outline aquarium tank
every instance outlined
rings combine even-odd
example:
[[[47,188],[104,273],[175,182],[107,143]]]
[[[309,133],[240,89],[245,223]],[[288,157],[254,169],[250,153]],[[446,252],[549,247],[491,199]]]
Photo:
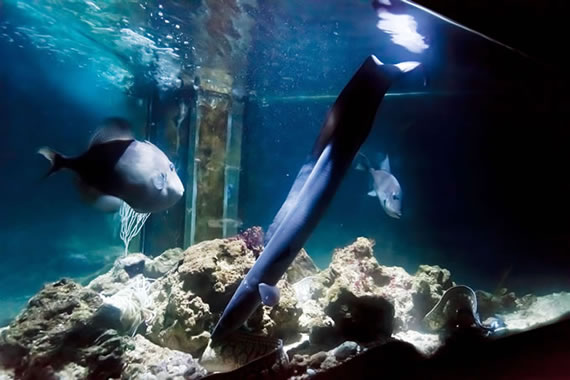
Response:
[[[570,293],[568,78],[563,64],[443,15],[429,7],[438,2],[398,0],[161,0],[0,0],[0,308],[0,379],[196,379],[204,377],[272,379],[303,378],[459,378],[485,376],[508,378],[562,378],[568,373]]]

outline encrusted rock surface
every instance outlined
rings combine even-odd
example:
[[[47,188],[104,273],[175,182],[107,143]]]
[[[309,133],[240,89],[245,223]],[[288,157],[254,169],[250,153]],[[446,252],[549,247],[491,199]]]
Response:
[[[170,379],[175,380],[191,380],[198,379],[206,375],[206,370],[201,367],[193,357],[189,354],[161,347],[152,343],[140,335],[138,335],[129,344],[130,349],[126,351],[123,357],[125,364],[122,377],[128,379],[144,378],[146,380]]]
[[[130,279],[142,274],[145,278],[154,279],[159,278],[176,267],[184,256],[184,251],[179,248],[174,248],[166,251],[153,259],[148,257],[141,253],[136,253],[117,259],[111,269],[107,272],[97,277],[90,282],[87,287],[105,296],[111,296],[120,290],[123,289]]]
[[[243,241],[248,249],[253,253],[256,258],[261,254],[264,248],[264,233],[261,227],[257,226],[249,228],[234,237],[229,239],[238,239]]]
[[[302,312],[298,305],[294,290],[291,284],[284,279],[278,282],[277,286],[280,290],[280,300],[278,305],[274,307],[262,306],[263,312],[262,324],[256,326],[252,321],[248,321],[248,326],[255,329],[257,328],[265,334],[284,339],[286,343],[298,336],[299,332],[299,318]]]
[[[147,260],[145,263],[144,272],[144,277],[155,279],[160,277],[164,275],[171,270],[177,266],[184,256],[184,251],[180,248],[174,248],[165,251],[160,255],[151,260]]]
[[[297,354],[293,356],[290,365],[290,371],[291,379],[302,379],[309,378],[318,373],[322,373],[329,369],[337,366],[361,353],[365,348],[352,341],[347,341],[327,351],[320,351],[313,354]]]
[[[147,335],[150,340],[159,345],[197,355],[207,346],[215,319],[212,311],[220,312],[229,300],[242,278],[255,261],[255,257],[242,240],[237,239],[231,240],[217,239],[196,244],[185,251],[178,267],[156,281],[151,291],[154,302],[155,317],[148,326]]]
[[[154,345],[139,335],[134,339],[129,336],[121,335],[111,326],[118,322],[101,311],[104,305],[103,296],[70,280],[62,280],[46,286],[30,300],[27,307],[0,335],[0,367],[5,378],[12,376],[19,379],[66,379],[133,378],[129,375],[144,374],[154,375],[146,379],[171,378],[199,378],[205,376],[205,371],[189,354],[173,351]]]
[[[236,237],[202,242],[185,250],[172,249],[153,259],[139,253],[118,259],[110,271],[96,278],[86,288],[66,279],[46,286],[29,302],[28,307],[6,328],[0,329],[0,379],[81,379],[85,378],[198,379],[207,373],[195,360],[209,344],[211,331],[234,291],[262,251],[262,229],[251,229]],[[246,326],[256,335],[284,340],[291,360],[285,372],[291,378],[318,377],[361,356],[363,352],[394,343],[407,349],[403,341],[413,344],[421,354],[430,356],[442,344],[440,336],[419,331],[421,319],[437,302],[445,291],[454,285],[449,271],[438,266],[421,265],[413,276],[402,268],[381,266],[373,254],[373,240],[358,238],[353,244],[335,251],[328,267],[320,271],[303,249],[278,284],[281,295],[279,304],[273,308],[262,306],[250,317]],[[539,297],[529,295],[519,298],[505,290],[495,294],[478,291],[479,312],[482,318],[496,315],[506,323],[508,329],[523,329],[547,322],[570,310],[570,293],[560,293]],[[277,371],[285,370],[282,362]]]
[[[286,278],[289,283],[293,284],[303,279],[318,273],[319,269],[304,249],[301,249],[286,273]]]
[[[433,307],[438,301],[447,289],[450,288],[456,284],[451,280],[451,275],[449,270],[436,266],[424,265],[420,265],[413,278],[412,297],[414,307],[412,311],[412,324],[408,327],[419,328],[419,323],[423,318]]]
[[[166,347],[195,354],[204,348],[208,344],[210,327],[215,321],[208,305],[190,290],[186,290],[176,274],[156,281],[151,293],[154,301],[153,309],[155,314],[147,329],[147,337],[156,344]]]
[[[183,260],[177,270],[172,274],[184,289],[188,289],[208,303],[213,311],[222,311],[242,279],[255,261],[255,257],[242,240],[217,239],[200,243],[191,247],[184,252]]]
[[[359,238],[352,244],[334,252],[331,263],[328,268],[314,275],[305,278],[294,285],[303,313],[300,318],[300,328],[305,332],[314,329],[312,336],[320,342],[320,337],[326,337],[330,344],[346,339],[365,340],[381,339],[381,335],[390,336],[393,331],[406,331],[420,326],[420,322],[423,317],[442,295],[445,289],[453,285],[449,271],[436,266],[422,265],[415,276],[408,274],[403,268],[382,266],[377,261],[373,252],[374,241],[364,238]],[[338,310],[340,306],[348,309],[344,312],[354,321],[348,324],[346,318],[341,318]],[[352,326],[361,326],[362,331],[356,332]],[[368,323],[364,316],[373,314]],[[374,305],[374,311],[365,305]],[[357,315],[363,316],[359,321]]]
[[[415,295],[425,294],[424,298],[418,297],[423,301],[426,295],[431,297],[430,293],[425,291],[426,287],[419,286],[415,287],[414,278],[401,267],[388,267],[379,265],[373,253],[374,241],[364,238],[358,238],[353,244],[334,253],[331,264],[324,275],[328,276],[332,281],[326,295],[326,304],[337,297],[337,293],[347,290],[358,297],[372,295],[383,298],[394,306],[394,326],[395,331],[406,330],[418,324],[419,316],[413,314],[414,301],[421,303]],[[429,284],[429,282],[422,279],[423,283]]]
[[[177,268],[156,281],[151,288],[151,293],[154,300],[155,319],[149,324],[148,335],[149,339],[157,344],[197,355],[207,346],[211,331],[217,319],[245,275],[255,261],[255,254],[243,239],[232,238],[207,241],[194,245],[186,250]],[[247,325],[255,332],[260,332],[287,340],[298,334],[299,329],[298,322],[301,311],[298,307],[294,292],[290,284],[284,279],[277,284],[281,292],[280,303],[273,308],[262,307],[251,318]],[[301,268],[306,271],[306,259]]]
[[[125,284],[133,277],[144,272],[145,264],[151,259],[140,253],[136,253],[117,259],[113,266],[108,272],[101,275],[92,280],[87,286],[90,289],[104,296],[111,296],[124,288]]]
[[[407,342],[412,344],[422,353],[428,355],[432,354],[441,346],[442,342],[439,335],[431,333],[426,333],[412,330],[398,332],[392,336],[399,340]]]
[[[3,331],[0,340],[0,355],[2,367],[14,369],[17,378],[37,378],[48,379],[55,378],[58,371],[68,371],[65,366],[75,362],[76,367],[82,367],[84,372],[90,376],[113,376],[120,375],[120,356],[123,346],[112,331],[105,332],[106,327],[94,319],[95,312],[102,303],[102,298],[96,293],[69,280],[62,280],[46,286],[30,300],[26,309],[10,324],[9,328]],[[102,356],[107,358],[103,361],[98,359]]]

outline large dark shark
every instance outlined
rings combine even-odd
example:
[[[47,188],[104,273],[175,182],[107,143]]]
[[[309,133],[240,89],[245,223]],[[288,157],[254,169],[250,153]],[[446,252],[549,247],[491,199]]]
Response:
[[[419,64],[415,62],[406,62],[394,65],[384,65],[375,56],[369,56],[341,92],[328,114],[313,149],[306,162],[302,167],[285,201],[267,232],[265,249],[240,284],[223,313],[212,334],[212,342],[218,342],[243,325],[250,316],[262,302],[266,305],[273,306],[279,302],[279,291],[275,286],[286,271],[298,252],[307,240],[331,201],[360,147],[367,137],[372,127],[376,112],[389,87],[403,74],[416,68]]]

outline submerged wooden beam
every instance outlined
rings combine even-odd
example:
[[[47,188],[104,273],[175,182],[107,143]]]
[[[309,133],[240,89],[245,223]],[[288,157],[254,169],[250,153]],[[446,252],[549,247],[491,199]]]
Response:
[[[202,91],[199,95],[197,101],[197,127],[195,151],[195,186],[195,197],[194,208],[195,212],[192,243],[217,238],[223,236],[225,175],[225,166],[227,138],[227,130],[230,112],[231,100],[228,95],[209,91]]]
[[[196,117],[194,121],[194,156],[192,162],[192,201],[186,206],[193,211],[186,222],[187,236],[185,240],[185,247],[206,240],[235,235],[239,226],[238,209],[239,176],[241,169],[241,151],[243,104],[230,95],[234,79],[226,72],[219,69],[199,68],[195,82],[198,86],[196,101]]]
[[[195,94],[186,87],[167,95],[155,93],[150,101],[148,110],[149,114],[149,121],[147,127],[147,139],[163,150],[176,167],[180,178],[185,187],[184,197],[172,207],[160,213],[152,214],[146,223],[143,232],[142,251],[148,255],[157,255],[170,248],[184,246],[185,240],[186,198],[192,196],[192,173],[188,171],[189,161],[193,154],[192,148],[189,144],[193,132],[190,128],[190,121],[195,112]]]
[[[239,101],[234,98],[232,102],[232,108],[230,117],[227,128],[225,171],[224,205],[223,220],[225,221],[222,232],[224,237],[236,235],[241,224],[238,212],[239,210],[239,186],[241,170],[241,162],[244,107],[243,102]]]

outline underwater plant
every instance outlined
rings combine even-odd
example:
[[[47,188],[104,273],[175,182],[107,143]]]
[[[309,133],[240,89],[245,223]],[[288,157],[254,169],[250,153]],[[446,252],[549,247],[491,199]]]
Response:
[[[121,222],[120,237],[123,242],[125,246],[125,257],[128,253],[128,247],[132,239],[139,233],[143,226],[146,221],[150,215],[150,213],[140,213],[134,210],[125,202],[122,202],[119,212]]]
[[[156,317],[156,311],[152,308],[153,300],[150,294],[150,288],[155,279],[146,278],[142,275],[138,275],[126,283],[125,287],[110,297],[103,296],[104,304],[111,306],[120,311],[121,326],[129,336],[134,337],[140,326],[144,323],[148,325],[152,323]]]

